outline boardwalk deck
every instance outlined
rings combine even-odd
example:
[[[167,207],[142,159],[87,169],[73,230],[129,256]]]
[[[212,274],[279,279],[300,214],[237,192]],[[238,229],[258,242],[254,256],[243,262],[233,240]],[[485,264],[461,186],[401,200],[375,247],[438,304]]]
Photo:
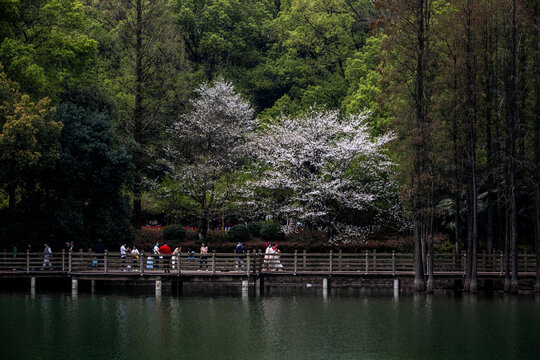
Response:
[[[249,252],[240,258],[233,253],[218,253],[208,254],[207,260],[198,256],[194,259],[186,254],[174,255],[155,255],[123,256],[119,253],[105,253],[81,252],[70,253],[54,253],[50,258],[46,258],[40,253],[15,254],[4,252],[0,254],[0,277],[73,277],[89,279],[121,279],[186,278],[192,277],[216,279],[220,277],[235,278],[258,277],[264,276],[273,277],[300,276],[385,278],[405,278],[414,276],[413,254],[382,253],[370,252],[350,254],[340,253],[309,253],[305,252],[283,253],[279,255],[266,255],[260,252]],[[436,278],[463,278],[465,273],[466,254],[436,254],[434,261],[434,274]],[[478,254],[478,278],[502,278],[506,273],[504,254],[490,254]],[[518,255],[519,277],[533,278],[536,274],[536,255],[523,253]]]

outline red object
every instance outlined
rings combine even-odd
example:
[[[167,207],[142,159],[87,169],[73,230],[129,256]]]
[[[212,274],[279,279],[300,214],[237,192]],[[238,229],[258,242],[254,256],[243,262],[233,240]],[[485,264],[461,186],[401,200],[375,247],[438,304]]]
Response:
[[[164,245],[159,248],[159,253],[162,254],[171,254],[171,250],[169,246],[165,245]]]

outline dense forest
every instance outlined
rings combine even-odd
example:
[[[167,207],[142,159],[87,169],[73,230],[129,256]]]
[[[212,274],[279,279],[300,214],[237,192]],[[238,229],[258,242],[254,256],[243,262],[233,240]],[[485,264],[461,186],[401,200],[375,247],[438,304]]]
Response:
[[[75,241],[83,246],[101,238],[112,244],[131,240],[141,226],[151,221],[196,227],[202,239],[210,228],[270,219],[297,231],[322,231],[330,243],[362,242],[372,238],[382,241],[390,234],[414,239],[418,289],[432,288],[433,273],[426,282],[421,274],[436,245],[448,244],[451,250],[468,252],[466,289],[476,291],[476,253],[503,251],[508,269],[506,290],[517,290],[517,251],[537,252],[540,261],[540,2],[531,0],[1,0],[0,9],[0,241],[5,248],[13,244]]]

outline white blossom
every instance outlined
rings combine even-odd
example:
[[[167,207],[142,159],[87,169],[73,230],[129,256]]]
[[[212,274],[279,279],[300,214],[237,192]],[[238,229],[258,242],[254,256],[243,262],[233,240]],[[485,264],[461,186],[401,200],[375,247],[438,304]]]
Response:
[[[316,111],[312,109],[305,115],[300,117],[283,116],[272,123],[261,126],[262,131],[251,137],[251,149],[255,156],[261,163],[262,176],[251,184],[255,187],[286,194],[285,199],[275,205],[274,212],[289,217],[294,217],[311,226],[327,230],[339,240],[355,235],[364,237],[367,232],[365,226],[346,224],[343,220],[343,213],[352,211],[361,214],[368,211],[378,216],[370,221],[380,222],[389,215],[383,213],[389,209],[396,213],[398,207],[388,202],[395,201],[395,197],[389,201],[397,191],[397,185],[392,177],[394,164],[386,154],[385,147],[395,136],[390,132],[381,136],[372,136],[366,122],[368,114],[343,116],[337,111]]]
[[[199,204],[202,220],[207,222],[216,213],[223,202],[234,190],[235,186],[228,186],[231,181],[228,177],[235,171],[242,168],[247,152],[245,135],[254,129],[254,111],[249,103],[236,93],[231,83],[222,79],[210,84],[203,83],[195,92],[199,96],[191,102],[192,110],[171,127],[171,144],[164,149],[169,159],[168,164],[170,176],[179,184],[179,191]]]

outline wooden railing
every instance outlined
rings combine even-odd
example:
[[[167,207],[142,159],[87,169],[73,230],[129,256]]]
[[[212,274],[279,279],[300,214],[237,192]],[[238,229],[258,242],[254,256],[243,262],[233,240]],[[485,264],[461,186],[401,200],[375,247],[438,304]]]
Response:
[[[414,272],[414,254],[365,252],[355,253],[330,252],[326,253],[308,253],[304,251],[268,255],[260,251],[250,251],[240,256],[233,253],[210,253],[204,256],[199,254],[191,255],[184,253],[178,255],[153,255],[142,252],[138,255],[127,254],[123,256],[118,252],[97,253],[80,251],[71,253],[54,253],[50,256],[46,256],[42,253],[31,252],[14,254],[9,252],[0,252],[0,272],[19,272],[50,271],[70,273],[86,272],[91,273],[133,272],[142,274],[147,273],[164,273],[201,272],[215,274],[221,274],[233,272],[251,274],[262,272],[280,272],[298,274],[306,273],[337,274],[388,274],[395,275]],[[436,254],[434,258],[434,274],[464,274],[467,260],[467,254]],[[477,256],[477,272],[502,275],[506,274],[506,263],[504,254],[490,254],[482,253]],[[520,253],[518,257],[518,272],[535,272],[537,267],[535,254]]]

